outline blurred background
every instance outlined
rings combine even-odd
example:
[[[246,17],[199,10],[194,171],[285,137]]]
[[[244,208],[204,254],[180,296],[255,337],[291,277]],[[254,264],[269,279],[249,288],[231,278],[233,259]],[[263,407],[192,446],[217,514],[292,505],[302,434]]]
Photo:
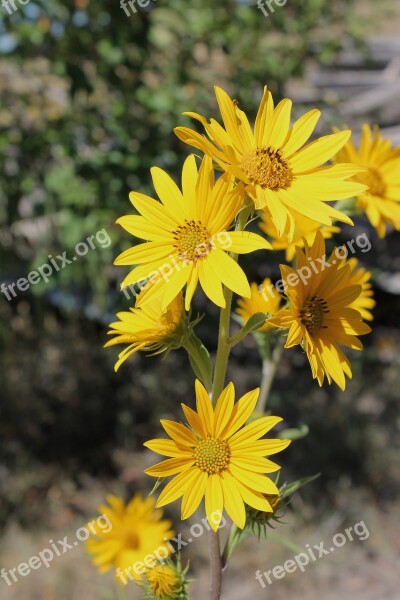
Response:
[[[114,374],[115,350],[104,350],[107,326],[116,312],[132,304],[118,289],[126,270],[112,266],[113,258],[133,242],[114,222],[118,216],[131,212],[127,194],[133,189],[152,194],[148,168],[156,164],[177,178],[187,149],[173,134],[173,127],[191,122],[180,114],[186,109],[217,117],[214,83],[227,89],[253,119],[266,82],[277,100],[288,94],[295,102],[294,117],[311,107],[323,108],[318,134],[346,124],[358,134],[362,122],[378,123],[389,138],[400,145],[400,1],[289,0],[266,17],[253,0],[156,0],[128,17],[116,0],[31,0],[24,5],[15,0],[17,10],[0,6],[0,282],[9,285],[59,255],[73,256],[76,244],[94,236],[93,245],[74,262],[8,299],[0,293],[0,563],[8,570],[84,524],[108,492],[128,498],[138,489],[153,486],[141,471],[155,459],[141,448],[143,441],[159,434],[159,416],[179,417],[177,401],[193,402],[193,380],[185,353],[173,352],[164,362],[138,354]],[[372,535],[365,542],[353,542],[299,574],[275,582],[272,591],[276,600],[334,598],[395,600],[398,596],[399,521],[400,279],[400,234],[392,231],[380,241],[366,220],[358,220],[355,230],[342,230],[343,242],[366,231],[374,249],[357,257],[372,271],[376,303],[374,324],[364,352],[352,357],[354,377],[343,394],[334,386],[319,388],[300,349],[285,353],[271,394],[270,409],[284,417],[286,426],[308,425],[311,434],[295,443],[281,456],[282,481],[322,473],[321,477],[296,495],[278,533],[302,546],[321,541],[363,519]],[[81,546],[9,587],[0,580],[0,596],[6,600],[92,600],[103,597],[100,586],[112,588],[112,576],[98,576]],[[235,600],[252,593],[254,598],[268,598],[252,575],[257,568],[263,571],[293,556],[294,551],[275,542],[249,540],[238,552],[226,580],[226,597]],[[252,338],[233,351],[229,374],[241,394],[259,383],[261,364]],[[206,538],[191,544],[183,558],[191,560],[194,599],[205,598],[208,580]],[[279,277],[278,262],[285,262],[284,254],[275,254],[264,264],[248,259],[245,265],[253,281]],[[197,330],[211,352],[215,351],[216,310],[207,305],[209,316]],[[176,519],[176,531],[185,532],[175,505],[167,513]],[[196,305],[200,312],[206,304],[200,294]]]

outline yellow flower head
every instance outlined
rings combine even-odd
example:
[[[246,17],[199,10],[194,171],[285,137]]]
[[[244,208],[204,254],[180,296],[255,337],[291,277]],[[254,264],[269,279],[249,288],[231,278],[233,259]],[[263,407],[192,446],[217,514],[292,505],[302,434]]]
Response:
[[[151,170],[154,186],[161,202],[138,193],[131,192],[130,200],[140,215],[122,216],[117,222],[132,234],[147,241],[123,252],[114,263],[118,265],[139,265],[125,279],[122,285],[127,286],[142,279],[150,278],[150,284],[137,301],[137,307],[150,301],[157,296],[161,296],[161,309],[164,310],[186,285],[185,308],[189,310],[193,295],[199,282],[205,293],[219,307],[225,307],[223,284],[241,296],[250,296],[250,288],[244,272],[227,252],[246,253],[261,249],[271,249],[270,244],[259,235],[244,231],[228,231],[238,212],[243,206],[244,198],[243,187],[234,185],[232,178],[228,173],[215,182],[211,158],[204,158],[198,173],[194,156],[190,155],[185,161],[182,174],[182,193],[165,171],[155,167]]]
[[[304,238],[310,246],[313,244],[317,230],[320,230],[325,240],[331,238],[334,233],[340,233],[340,227],[334,226],[323,226],[317,221],[308,218],[295,211],[291,211],[295,222],[293,237],[290,236],[288,226],[280,236],[267,210],[264,210],[261,214],[260,228],[271,238],[271,243],[274,250],[286,250],[286,260],[291,261],[295,255],[295,250],[296,246],[300,247],[304,247]]]
[[[327,260],[325,252],[325,243],[321,232],[317,232],[315,240],[311,248],[305,242],[305,250],[296,249],[296,270],[287,266],[281,265],[282,279],[285,283],[285,289],[289,302],[289,306],[280,310],[269,322],[275,326],[289,329],[285,347],[289,348],[302,343],[309,360],[313,376],[322,385],[325,375],[329,382],[335,381],[341,389],[345,390],[345,375],[351,378],[352,374],[349,361],[340,348],[340,345],[361,351],[363,345],[356,336],[366,334],[371,331],[370,327],[362,321],[360,312],[352,307],[362,292],[361,285],[354,285],[351,279],[352,267],[338,256],[335,249]]]
[[[106,343],[105,347],[121,344],[129,344],[120,354],[114,368],[116,372],[123,362],[133,354],[141,350],[156,353],[181,346],[181,326],[185,317],[182,294],[180,293],[165,310],[161,310],[161,299],[156,297],[152,303],[139,308],[130,308],[130,312],[121,312],[117,314],[119,321],[111,323],[108,334],[115,337]]]
[[[174,600],[182,586],[181,579],[175,568],[173,566],[160,564],[155,566],[146,573],[146,578],[151,592],[153,596],[161,600]]]
[[[269,288],[272,293],[268,296],[260,292],[259,286],[255,283],[251,283],[250,287],[251,291],[251,295],[249,299],[243,298],[238,299],[236,312],[242,319],[245,324],[255,313],[264,313],[272,316],[278,311],[282,298],[278,292],[273,287],[270,279],[266,278],[261,285],[262,289]],[[268,321],[257,330],[266,332],[272,328]]]
[[[150,497],[143,499],[140,494],[136,494],[126,506],[122,498],[112,495],[107,495],[109,506],[101,505],[98,509],[101,514],[106,516],[113,526],[107,532],[95,524],[95,535],[87,540],[86,549],[92,556],[92,561],[101,574],[114,568],[116,580],[124,585],[130,580],[140,581],[145,570],[142,560],[149,555],[153,555],[160,549],[159,555],[167,557],[170,553],[170,547],[164,542],[174,535],[170,521],[162,519],[162,510],[155,510],[155,501]]]
[[[365,212],[370,222],[376,229],[379,237],[384,237],[387,223],[392,225],[396,230],[400,230],[400,148],[393,148],[390,140],[383,139],[377,126],[375,127],[373,134],[368,124],[363,124],[361,139],[358,150],[350,139],[336,157],[336,161],[347,161],[366,168],[364,172],[355,175],[353,179],[366,185],[370,188],[358,195],[357,206]]]
[[[366,188],[357,183],[346,181],[360,170],[356,165],[342,164],[326,167],[322,166],[338,152],[350,137],[350,130],[324,136],[304,147],[313,132],[321,112],[315,109],[308,112],[290,126],[292,101],[284,98],[275,108],[271,93],[265,88],[253,131],[246,115],[222,88],[216,87],[216,94],[224,127],[212,118],[208,124],[207,119],[196,113],[184,113],[201,122],[210,140],[189,128],[179,127],[175,129],[176,135],[184,142],[199,149],[212,158],[223,170],[232,174],[245,185],[246,190],[252,198],[257,209],[267,208],[280,235],[288,228],[289,237],[293,238],[295,222],[293,210],[322,224],[331,225],[333,218],[351,224],[351,220],[345,215],[325,203],[330,201],[346,199],[358,194]]]
[[[280,421],[280,417],[264,417],[245,425],[255,408],[259,393],[258,389],[248,392],[235,404],[233,383],[229,384],[220,395],[214,409],[207,393],[200,381],[196,380],[196,402],[197,412],[182,404],[189,427],[172,421],[161,420],[161,424],[171,439],[154,439],[144,445],[161,455],[172,457],[146,470],[147,474],[156,477],[176,476],[166,485],[155,506],[164,506],[182,497],[181,518],[187,520],[196,510],[205,496],[205,510],[210,525],[214,531],[218,530],[224,508],[238,527],[243,529],[246,521],[245,504],[262,511],[273,511],[263,494],[279,494],[277,487],[266,474],[276,472],[280,467],[265,457],[276,453],[289,446],[290,440],[259,439]]]
[[[373,316],[370,310],[373,309],[376,303],[373,297],[373,290],[370,281],[371,277],[371,273],[364,268],[360,267],[358,269],[358,261],[356,258],[352,258],[347,262],[351,268],[351,274],[347,285],[361,285],[361,291],[360,295],[351,305],[351,307],[359,311],[363,319],[369,321],[373,320]]]

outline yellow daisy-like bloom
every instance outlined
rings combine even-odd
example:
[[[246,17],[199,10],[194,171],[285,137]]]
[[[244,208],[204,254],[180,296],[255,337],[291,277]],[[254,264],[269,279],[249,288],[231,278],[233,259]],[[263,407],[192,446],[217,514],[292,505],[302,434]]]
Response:
[[[331,238],[333,234],[340,232],[340,227],[334,226],[323,226],[317,221],[312,220],[294,211],[292,213],[295,223],[293,237],[290,236],[288,226],[281,236],[274,225],[270,216],[267,211],[262,211],[261,216],[262,220],[259,225],[262,231],[268,235],[271,239],[271,243],[274,250],[286,250],[286,260],[291,261],[295,255],[295,250],[296,246],[304,248],[304,238],[310,246],[315,238],[316,232],[320,230],[325,240]]]
[[[155,509],[155,502],[153,498],[149,497],[144,500],[138,492],[126,506],[122,498],[112,495],[107,496],[108,505],[101,505],[98,509],[100,514],[105,515],[113,526],[108,530],[99,526],[98,521],[92,521],[90,531],[94,524],[96,531],[95,536],[88,539],[86,543],[86,549],[92,556],[92,561],[101,574],[114,568],[116,579],[122,584],[126,584],[128,580],[140,581],[144,572],[143,559],[149,554],[154,555],[155,551],[162,548],[163,556],[168,556],[171,550],[164,540],[170,539],[174,534],[171,528],[171,521],[162,519],[163,511]]]
[[[222,88],[216,87],[216,95],[224,127],[212,118],[209,123],[199,113],[184,113],[201,122],[210,140],[189,128],[179,127],[175,129],[176,135],[184,142],[201,150],[212,158],[225,171],[233,174],[239,181],[243,182],[257,209],[268,208],[279,234],[283,233],[288,225],[290,238],[294,232],[295,219],[292,210],[323,224],[331,225],[333,218],[351,224],[350,218],[325,203],[330,201],[346,199],[358,194],[366,187],[346,180],[361,170],[353,164],[338,164],[334,166],[321,167],[342,148],[351,135],[350,130],[324,136],[303,147],[313,132],[321,112],[315,109],[306,113],[290,127],[292,101],[284,98],[275,108],[271,93],[265,88],[253,131],[245,114]]]
[[[210,526],[217,532],[224,508],[239,528],[244,528],[246,519],[245,503],[256,509],[271,512],[272,508],[263,494],[278,494],[278,488],[266,474],[276,472],[280,467],[265,457],[276,453],[289,446],[290,440],[259,439],[282,419],[278,417],[264,417],[245,425],[255,408],[260,389],[246,393],[236,404],[232,382],[223,390],[214,409],[207,393],[200,381],[195,380],[197,412],[182,404],[189,427],[172,421],[161,420],[162,427],[172,439],[157,439],[144,443],[148,448],[169,458],[146,470],[147,474],[156,477],[176,476],[166,485],[155,506],[164,506],[182,497],[181,518],[186,519],[196,511],[203,497],[205,497],[205,510]]]
[[[279,309],[282,298],[273,286],[270,279],[266,277],[260,287],[255,283],[250,284],[251,295],[249,299],[243,298],[238,299],[236,311],[235,311],[242,319],[245,324],[255,313],[264,313],[273,316]],[[257,330],[265,332],[271,329],[272,327],[266,319],[266,323]],[[269,295],[261,293],[260,288],[264,289],[268,289],[272,292]]]
[[[344,148],[336,155],[336,161],[348,161],[365,168],[367,170],[354,176],[354,180],[366,184],[369,188],[359,195],[357,199],[357,206],[365,212],[370,222],[376,229],[379,237],[384,237],[387,223],[392,225],[396,230],[400,230],[400,148],[392,148],[391,140],[383,139],[377,125],[372,132],[369,124],[363,124],[361,139],[358,150],[350,139]]]
[[[321,387],[325,376],[330,384],[333,380],[343,391],[345,387],[345,374],[351,379],[352,375],[349,361],[339,346],[345,346],[359,351],[364,347],[356,336],[366,334],[371,331],[370,327],[362,321],[360,311],[353,309],[353,304],[359,297],[362,290],[361,285],[355,285],[351,283],[352,267],[336,256],[336,248],[327,260],[325,253],[325,243],[321,233],[317,232],[314,244],[310,247],[305,243],[305,250],[296,249],[296,271],[288,266],[281,265],[281,272],[290,306],[282,309],[269,321],[275,326],[289,329],[285,347],[289,348],[302,343],[310,363],[313,377],[317,378]]]
[[[133,354],[141,350],[156,353],[169,349],[179,347],[182,338],[181,328],[185,315],[182,294],[179,294],[166,309],[162,311],[160,298],[155,298],[153,302],[138,308],[130,308],[129,312],[125,311],[117,314],[119,320],[110,324],[109,335],[116,336],[106,343],[105,347],[121,344],[129,344],[120,354],[114,368],[116,372],[123,362]]]
[[[164,600],[173,599],[179,591],[181,587],[181,581],[175,568],[168,565],[157,565],[146,573],[146,578],[148,582],[150,590],[155,597]]]
[[[347,285],[361,285],[361,294],[351,305],[351,307],[359,311],[363,319],[369,321],[373,320],[373,316],[370,310],[373,309],[376,303],[373,297],[374,293],[370,281],[371,277],[371,273],[362,267],[358,267],[358,260],[355,258],[351,258],[348,262],[352,271]]]
[[[162,298],[161,309],[166,308],[186,284],[185,309],[189,310],[193,295],[199,282],[205,293],[219,307],[225,307],[223,284],[236,293],[246,297],[250,295],[249,284],[243,271],[227,252],[232,252],[240,254],[262,249],[271,249],[270,244],[259,235],[245,231],[228,231],[238,212],[243,206],[244,198],[243,187],[234,185],[232,177],[227,174],[215,181],[211,158],[204,158],[198,173],[195,158],[192,154],[185,161],[182,173],[182,193],[165,171],[155,167],[151,170],[154,186],[161,202],[133,191],[129,198],[141,216],[124,216],[116,221],[130,233],[147,241],[123,252],[114,263],[118,265],[139,265],[124,279],[123,286],[127,286],[141,279],[150,277],[150,285],[137,301],[137,306],[149,302],[158,295]]]

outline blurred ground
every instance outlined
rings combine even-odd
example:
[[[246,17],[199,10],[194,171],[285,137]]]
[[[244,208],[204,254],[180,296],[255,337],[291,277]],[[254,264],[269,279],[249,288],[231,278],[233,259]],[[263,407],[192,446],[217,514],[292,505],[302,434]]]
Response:
[[[255,579],[256,570],[266,571],[294,557],[297,553],[273,541],[262,540],[259,544],[254,538],[247,540],[234,556],[225,574],[224,585],[224,597],[230,600],[240,600],[244,597],[265,600],[273,596],[278,600],[334,600],[338,598],[372,600],[396,600],[398,596],[398,559],[400,551],[398,528],[400,504],[380,504],[365,491],[348,491],[342,494],[342,505],[335,511],[321,519],[312,519],[310,507],[305,508],[297,498],[298,517],[288,513],[285,518],[287,525],[278,527],[273,533],[295,540],[301,551],[306,544],[314,545],[324,541],[327,548],[333,536],[347,527],[363,520],[370,534],[367,540],[360,541],[356,538],[328,556],[323,557],[307,566],[304,574],[299,571],[285,575],[284,579],[274,581],[263,589]],[[113,589],[112,577],[107,575],[99,577],[79,546],[53,562],[48,570],[43,567],[10,587],[2,586],[2,598],[9,600],[95,600],[101,597],[101,588]],[[49,537],[53,540],[61,539],[66,535],[73,539],[75,530],[84,522],[72,516],[68,509],[64,509],[51,524],[49,530],[34,534],[14,524],[9,526],[2,543],[7,558],[1,562],[9,569],[49,546]],[[208,576],[206,535],[192,542],[183,556],[184,560],[190,559],[195,581],[191,587],[191,599],[202,600],[208,596]],[[90,499],[82,495],[74,501],[87,509],[96,496],[101,502],[103,490],[92,480]],[[140,599],[141,595],[136,587],[132,585],[126,597]],[[188,526],[178,528],[184,541],[189,537]],[[299,518],[302,513],[308,513],[308,525]],[[200,522],[200,518],[193,517],[192,523]]]

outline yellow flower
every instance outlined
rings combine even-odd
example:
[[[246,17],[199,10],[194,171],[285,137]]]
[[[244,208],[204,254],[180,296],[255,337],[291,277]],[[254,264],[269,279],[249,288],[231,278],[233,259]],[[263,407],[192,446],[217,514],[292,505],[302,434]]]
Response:
[[[156,477],[176,476],[166,485],[155,506],[164,506],[182,497],[181,519],[187,519],[196,511],[203,497],[205,497],[205,510],[210,525],[214,531],[218,530],[224,508],[238,527],[243,529],[246,521],[245,504],[262,511],[273,511],[263,494],[278,494],[278,488],[266,474],[276,472],[280,466],[263,457],[277,453],[289,445],[289,440],[259,439],[280,421],[280,417],[264,417],[245,425],[255,408],[259,393],[258,389],[248,392],[235,405],[234,388],[232,382],[223,390],[214,409],[205,387],[196,379],[196,400],[197,412],[182,403],[183,410],[190,427],[169,420],[161,420],[162,427],[172,439],[154,439],[144,445],[161,455],[172,457],[146,470],[147,474]]]
[[[121,312],[116,315],[120,320],[110,324],[109,335],[116,336],[106,343],[105,347],[121,344],[129,344],[120,354],[114,368],[116,372],[123,362],[133,354],[141,350],[156,353],[181,346],[181,326],[185,317],[182,294],[179,294],[166,309],[162,311],[160,298],[155,298],[153,302],[138,308],[130,308],[130,312]]]
[[[348,161],[363,167],[368,170],[355,176],[353,180],[366,184],[369,188],[357,197],[357,206],[364,210],[370,222],[376,229],[379,237],[384,237],[386,230],[386,224],[391,224],[395,229],[400,230],[400,148],[392,148],[391,140],[382,139],[379,127],[375,126],[373,135],[369,124],[363,124],[360,146],[357,150],[350,139],[336,157],[336,161]]]
[[[349,217],[327,205],[327,201],[347,199],[361,192],[366,187],[346,180],[361,170],[353,164],[341,164],[323,167],[347,141],[352,133],[348,130],[322,137],[303,147],[313,132],[321,112],[315,109],[306,113],[290,127],[291,100],[283,99],[275,108],[271,93],[265,88],[253,131],[245,114],[222,88],[216,87],[216,94],[224,127],[212,118],[209,124],[206,119],[197,113],[184,113],[201,122],[211,141],[189,128],[179,127],[175,129],[176,135],[184,142],[199,149],[212,158],[223,170],[232,174],[245,185],[246,190],[252,198],[257,209],[267,208],[280,235],[288,228],[289,238],[293,237],[295,222],[293,210],[322,224],[331,225],[333,218],[351,224]]]
[[[175,568],[168,565],[157,565],[146,573],[146,578],[152,593],[156,598],[163,600],[173,599],[179,591],[182,585],[181,580]]]
[[[118,265],[139,265],[124,279],[123,286],[127,286],[144,278],[150,278],[150,284],[143,295],[138,299],[137,306],[149,302],[156,296],[161,296],[161,309],[166,308],[186,284],[185,308],[189,310],[193,295],[199,282],[205,293],[219,307],[225,307],[223,284],[241,296],[250,296],[250,288],[244,272],[226,252],[247,253],[261,249],[271,249],[270,244],[256,234],[244,231],[226,231],[232,224],[238,212],[243,206],[244,197],[242,185],[235,187],[231,176],[225,174],[215,182],[212,161],[208,158],[204,158],[198,173],[194,156],[190,155],[184,163],[182,175],[183,194],[167,173],[156,167],[151,169],[154,186],[161,202],[138,193],[130,193],[130,200],[141,216],[122,216],[117,222],[134,236],[149,240],[122,253],[114,263]]]
[[[372,286],[370,282],[371,277],[371,273],[364,268],[357,268],[358,264],[358,260],[355,258],[351,258],[348,262],[352,271],[347,285],[361,285],[362,288],[360,296],[351,304],[351,308],[358,310],[364,320],[373,320],[373,316],[369,309],[373,309],[376,303],[373,298],[373,294]]]
[[[264,210],[261,214],[262,221],[259,223],[260,227],[271,239],[271,243],[274,250],[286,250],[286,260],[291,261],[295,255],[295,250],[296,246],[300,247],[304,247],[304,238],[310,246],[312,245],[317,231],[320,230],[325,240],[331,238],[334,233],[340,233],[340,227],[334,226],[322,226],[318,221],[312,220],[292,210],[295,223],[294,233],[291,240],[288,228],[280,235],[273,223],[268,211]]]
[[[302,343],[310,363],[313,377],[322,385],[325,374],[330,384],[332,380],[344,391],[346,374],[350,379],[352,375],[349,361],[339,346],[360,350],[364,347],[356,336],[370,333],[370,327],[362,321],[360,313],[352,307],[362,291],[361,285],[353,285],[351,281],[352,268],[337,256],[335,248],[330,257],[326,259],[324,238],[319,231],[311,248],[306,242],[304,253],[300,248],[296,248],[296,270],[281,264],[281,272],[290,306],[282,309],[269,321],[275,326],[289,329],[285,347],[289,348]]]
[[[108,505],[99,506],[98,511],[111,522],[112,527],[106,531],[95,522],[95,536],[88,539],[86,543],[86,549],[91,554],[94,565],[103,573],[113,568],[115,572],[115,578],[122,584],[126,584],[130,580],[140,581],[144,571],[142,560],[149,554],[154,555],[160,548],[160,555],[167,557],[170,553],[170,549],[165,541],[174,535],[170,521],[162,519],[162,510],[155,510],[155,501],[150,497],[143,499],[138,492],[126,506],[122,498],[112,495],[107,496]]]
[[[250,318],[250,317],[257,313],[268,313],[270,316],[275,315],[279,308],[282,298],[278,292],[273,287],[269,278],[266,278],[261,285],[262,289],[270,288],[272,291],[271,295],[267,297],[266,294],[262,294],[256,283],[251,283],[250,287],[251,295],[249,299],[242,298],[238,299],[236,312],[242,319],[245,324]],[[266,321],[264,325],[259,328],[258,331],[266,331],[270,330],[272,326]]]

